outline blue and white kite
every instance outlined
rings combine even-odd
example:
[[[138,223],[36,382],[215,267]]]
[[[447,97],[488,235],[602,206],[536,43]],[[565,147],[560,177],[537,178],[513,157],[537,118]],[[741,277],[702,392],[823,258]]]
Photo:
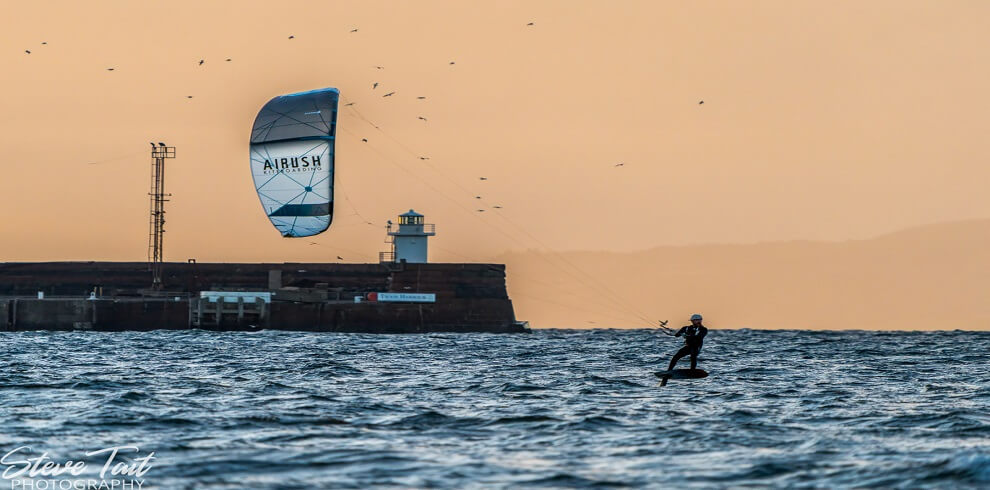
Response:
[[[255,119],[250,141],[251,171],[257,191],[265,212],[275,227],[286,237],[302,237],[316,235],[328,229],[332,221],[333,205],[334,146],[339,93],[334,87],[279,96],[272,99],[262,108]]]

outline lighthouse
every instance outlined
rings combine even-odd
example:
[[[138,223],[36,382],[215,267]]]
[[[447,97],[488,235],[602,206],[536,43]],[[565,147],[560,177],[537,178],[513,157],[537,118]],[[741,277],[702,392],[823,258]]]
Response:
[[[428,255],[427,241],[429,236],[435,236],[435,225],[424,223],[424,216],[411,209],[407,212],[398,216],[399,223],[396,229],[392,222],[388,222],[387,232],[392,246],[392,261],[398,262],[405,261],[409,263],[426,263]]]

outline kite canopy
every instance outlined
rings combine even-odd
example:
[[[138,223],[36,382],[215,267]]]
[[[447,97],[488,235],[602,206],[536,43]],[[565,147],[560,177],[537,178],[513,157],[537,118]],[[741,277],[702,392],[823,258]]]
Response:
[[[261,110],[255,119],[250,141],[251,170],[255,186],[265,212],[275,227],[286,237],[302,237],[316,235],[328,229],[332,220],[333,204],[334,145],[339,92],[335,87],[279,96],[270,100]]]

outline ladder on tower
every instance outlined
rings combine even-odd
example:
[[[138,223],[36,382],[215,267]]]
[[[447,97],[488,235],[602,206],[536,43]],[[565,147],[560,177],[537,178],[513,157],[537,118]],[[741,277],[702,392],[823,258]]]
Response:
[[[150,189],[149,195],[150,201],[149,232],[148,260],[149,270],[152,274],[152,290],[160,291],[162,287],[163,242],[165,217],[164,204],[172,194],[165,193],[165,160],[175,158],[176,151],[174,147],[169,146],[159,143],[158,147],[152,144],[152,165]]]

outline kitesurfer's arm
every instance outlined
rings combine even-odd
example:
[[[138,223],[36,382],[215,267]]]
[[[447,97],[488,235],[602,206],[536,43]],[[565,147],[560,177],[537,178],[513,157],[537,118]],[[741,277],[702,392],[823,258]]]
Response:
[[[683,327],[676,332],[675,337],[679,337],[686,333],[686,332],[687,326]]]
[[[672,336],[674,335],[674,331],[666,326],[668,322],[664,320],[659,322],[659,327],[660,331],[667,335]]]

